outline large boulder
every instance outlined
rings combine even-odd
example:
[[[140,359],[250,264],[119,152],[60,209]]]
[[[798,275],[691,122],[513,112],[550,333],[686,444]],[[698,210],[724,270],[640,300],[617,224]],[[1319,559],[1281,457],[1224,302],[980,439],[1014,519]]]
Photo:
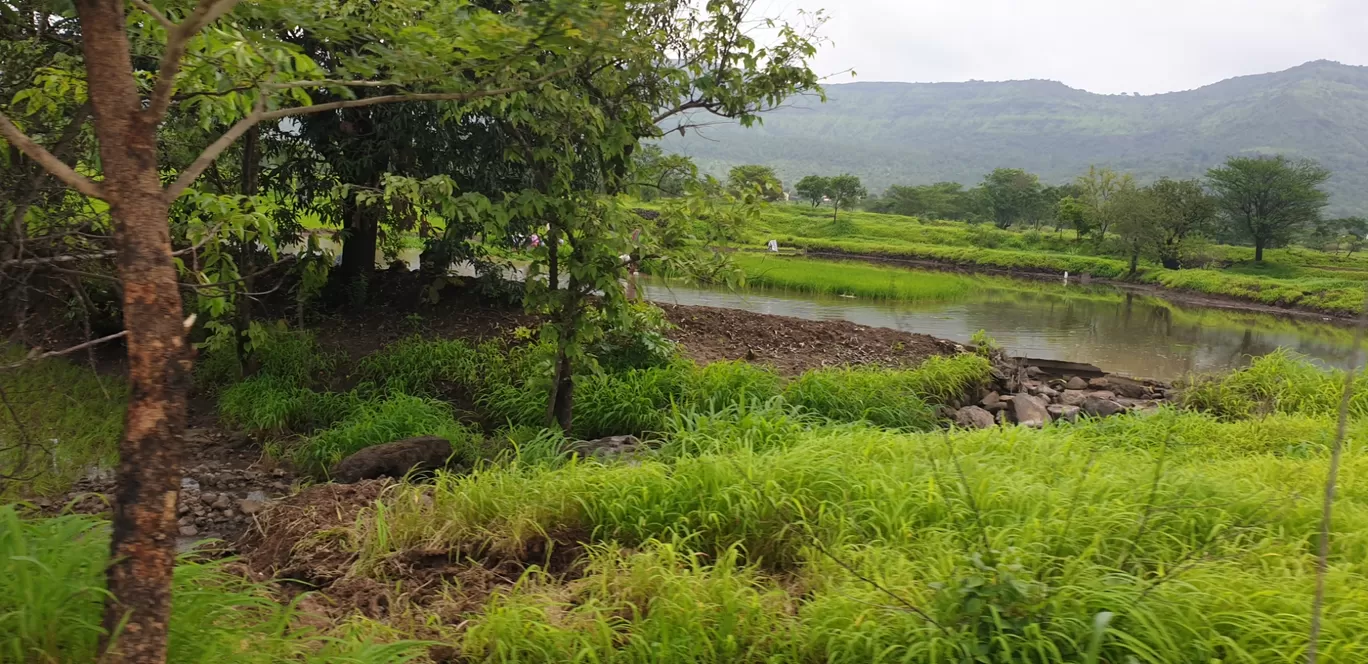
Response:
[[[1126,411],[1125,407],[1112,400],[1105,399],[1090,395],[1085,400],[1082,406],[1082,410],[1089,415],[1096,417],[1104,417],[1119,414]]]
[[[963,428],[982,429],[986,429],[991,428],[996,425],[993,414],[983,408],[971,405],[958,409],[955,414],[955,423]]]
[[[1058,404],[1050,404],[1046,409],[1055,420],[1062,420],[1070,422],[1075,422],[1080,411],[1080,406]]]
[[[401,478],[413,471],[430,471],[445,467],[453,453],[451,443],[446,439],[433,436],[426,436],[400,440],[365,448],[339,461],[330,471],[331,480],[340,483],[355,483],[363,480],[384,477]]]
[[[1047,402],[1042,398],[1023,393],[1014,394],[1011,402],[1014,416],[1018,424],[1033,428],[1040,428],[1051,421],[1051,417],[1047,409]]]
[[[1088,381],[1081,377],[1077,376],[1071,376],[1066,383],[1066,389],[1073,390],[1086,390],[1089,386]]]
[[[577,441],[571,444],[571,448],[582,456],[595,458],[603,460],[631,457],[645,450],[641,441],[633,435],[618,435],[589,440]]]
[[[1062,392],[1059,400],[1061,404],[1075,406],[1082,406],[1088,395],[1083,391],[1071,389],[1067,389]]]
[[[1116,375],[1109,375],[1089,380],[1089,386],[1095,389],[1110,391],[1120,396],[1137,399],[1146,399],[1153,395],[1150,387],[1142,382]]]

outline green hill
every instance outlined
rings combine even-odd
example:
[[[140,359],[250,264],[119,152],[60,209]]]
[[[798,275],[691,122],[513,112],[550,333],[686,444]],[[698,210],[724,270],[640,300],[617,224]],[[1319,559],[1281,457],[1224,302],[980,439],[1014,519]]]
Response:
[[[1095,94],[1045,80],[949,83],[852,83],[827,86],[828,102],[804,97],[767,116],[763,125],[747,130],[737,126],[715,126],[665,140],[665,149],[693,156],[703,169],[720,173],[733,164],[758,163],[773,165],[788,186],[804,175],[850,172],[861,176],[872,193],[894,184],[921,184],[945,180],[973,184],[995,167],[1021,167],[1037,173],[1048,183],[1065,182],[1095,163],[1134,173],[1145,182],[1163,175],[1197,177],[1232,154],[1277,153],[1314,158],[1333,170],[1331,213],[1368,213],[1368,68],[1318,60],[1280,72],[1233,78],[1194,90],[1145,96]]]

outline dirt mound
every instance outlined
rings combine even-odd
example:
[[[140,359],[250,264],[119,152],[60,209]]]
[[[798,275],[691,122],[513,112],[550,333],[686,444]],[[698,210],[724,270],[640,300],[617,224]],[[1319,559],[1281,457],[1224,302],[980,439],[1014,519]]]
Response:
[[[869,327],[845,321],[813,321],[737,310],[695,306],[661,305],[670,321],[679,327],[669,336],[682,344],[687,355],[700,363],[724,360],[744,360],[769,365],[784,375],[795,375],[810,369],[826,366],[873,364],[888,366],[916,365],[931,356],[956,354],[962,350],[956,343],[928,336],[885,328]]]

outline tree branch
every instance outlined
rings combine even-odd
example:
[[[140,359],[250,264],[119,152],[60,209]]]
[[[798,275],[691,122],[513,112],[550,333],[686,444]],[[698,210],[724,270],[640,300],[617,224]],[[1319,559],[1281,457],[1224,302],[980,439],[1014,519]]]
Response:
[[[58,351],[52,351],[35,355],[31,355],[23,360],[3,366],[0,366],[0,370],[7,370],[17,368],[27,363],[40,360],[46,358],[64,355],[123,337],[127,335],[129,331],[125,330],[117,333],[89,341]]]
[[[232,10],[239,0],[200,0],[194,11],[178,25],[173,23],[145,2],[134,2],[138,7],[152,15],[160,23],[167,28],[167,43],[158,67],[157,81],[149,99],[149,106],[143,113],[153,123],[159,122],[169,107],[176,76],[179,72],[188,43],[205,26]]]
[[[132,4],[142,11],[151,16],[170,33],[176,29],[177,25],[149,3],[144,0],[131,0]]]
[[[566,68],[519,84],[502,88],[454,93],[408,93],[339,101],[265,112],[261,107],[265,97],[259,98],[257,109],[236,123],[224,134],[201,153],[178,177],[166,190],[165,195],[168,201],[174,201],[197,179],[210,164],[248,130],[257,123],[295,116],[345,109],[408,101],[461,101],[522,91],[550,80],[570,69]]]
[[[0,134],[21,151],[40,165],[49,173],[82,194],[99,199],[104,199],[101,187],[93,181],[78,173],[21,131],[4,114],[0,112]]]

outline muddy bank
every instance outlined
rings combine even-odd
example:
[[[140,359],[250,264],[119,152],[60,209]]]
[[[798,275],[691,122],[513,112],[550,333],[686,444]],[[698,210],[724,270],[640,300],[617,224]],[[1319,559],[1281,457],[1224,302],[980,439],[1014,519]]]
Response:
[[[1121,280],[1070,274],[1071,282],[1105,285],[1129,292],[1160,297],[1175,303],[1245,312],[1260,313],[1311,319],[1351,322],[1354,316],[1343,313],[1302,306],[1276,306],[1232,296],[1210,294],[1183,289],[1173,289],[1151,284],[1144,284]],[[853,260],[878,264],[900,266],[966,274],[986,274],[1056,282],[1062,280],[1063,272],[1042,268],[1000,268],[923,258],[911,258],[865,254],[825,249],[821,250],[804,250],[802,255],[813,258],[839,260]]]

